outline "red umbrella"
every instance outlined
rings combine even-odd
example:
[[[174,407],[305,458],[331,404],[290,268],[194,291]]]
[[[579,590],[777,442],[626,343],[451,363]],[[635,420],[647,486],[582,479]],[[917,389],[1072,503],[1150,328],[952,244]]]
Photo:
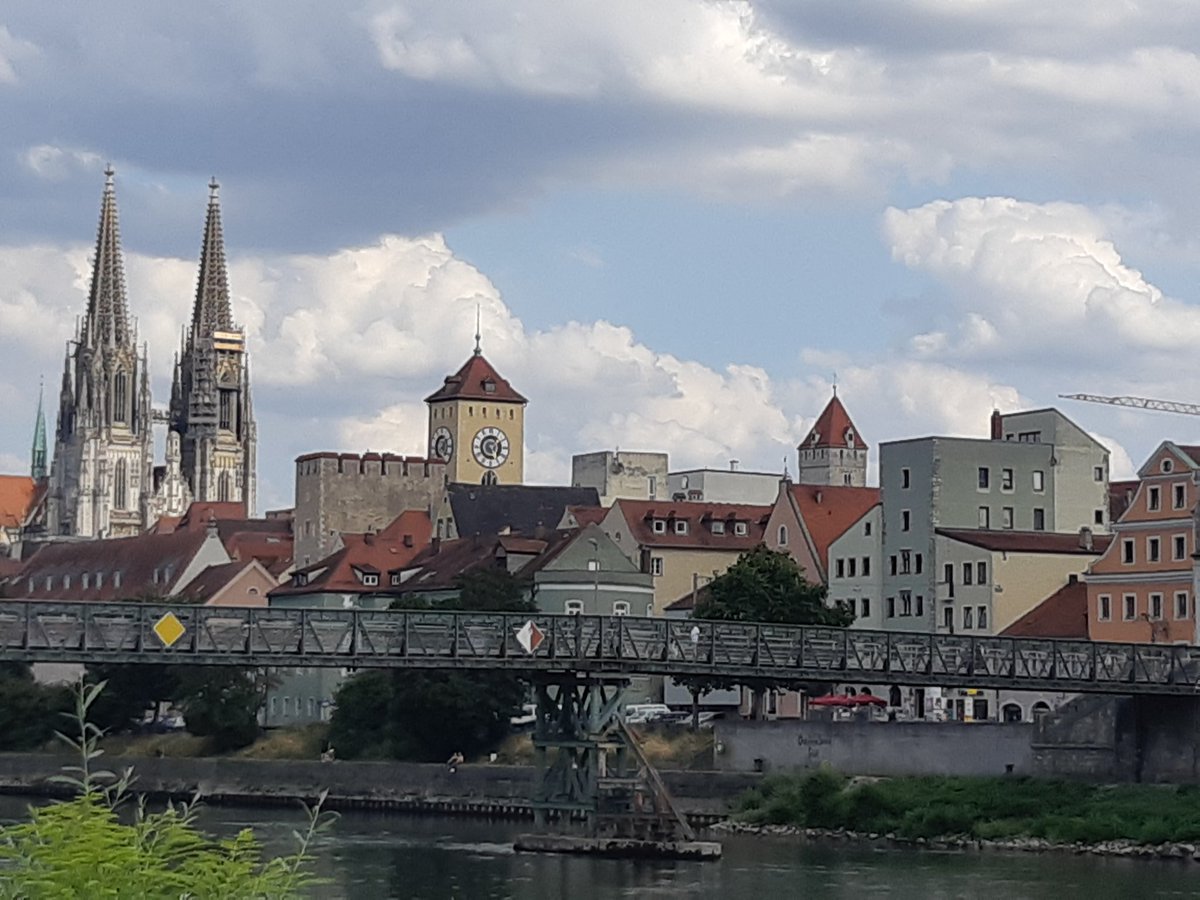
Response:
[[[859,694],[859,695],[848,697],[850,705],[861,706],[877,706],[884,707],[888,705],[886,700],[881,697],[869,694]]]
[[[837,707],[845,707],[853,705],[856,699],[845,695],[828,695],[826,696],[814,698],[809,701],[809,706],[824,707],[824,706]]]

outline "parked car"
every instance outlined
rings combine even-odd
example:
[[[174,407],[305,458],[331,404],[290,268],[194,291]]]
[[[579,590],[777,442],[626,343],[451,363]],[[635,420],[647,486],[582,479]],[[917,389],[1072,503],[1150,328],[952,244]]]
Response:
[[[536,704],[530,703],[522,704],[522,709],[521,713],[510,718],[510,724],[512,728],[519,730],[531,730],[534,726],[536,722]]]
[[[672,714],[670,707],[661,703],[646,703],[644,704],[630,704],[625,707],[624,719],[627,724],[643,724],[657,720],[663,716]]]

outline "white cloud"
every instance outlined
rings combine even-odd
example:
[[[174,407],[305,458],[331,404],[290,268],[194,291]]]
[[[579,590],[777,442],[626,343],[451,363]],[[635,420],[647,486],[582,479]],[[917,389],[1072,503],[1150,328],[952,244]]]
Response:
[[[28,149],[22,156],[22,164],[39,178],[50,181],[61,181],[79,171],[94,171],[100,168],[101,159],[98,154],[85,150],[57,146],[50,144],[39,144]]]

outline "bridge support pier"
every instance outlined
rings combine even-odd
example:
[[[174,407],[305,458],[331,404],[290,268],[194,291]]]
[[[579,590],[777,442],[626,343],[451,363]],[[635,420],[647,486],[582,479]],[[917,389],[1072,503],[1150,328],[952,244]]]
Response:
[[[659,775],[643,754],[637,738],[620,717],[625,679],[566,673],[540,677],[535,681],[536,721],[533,739],[535,755],[534,807],[536,828],[547,832],[552,816],[565,825],[571,818],[583,818],[589,837],[606,842],[620,840],[624,846],[653,843],[665,846],[694,841],[694,833],[683,816],[676,810]]]

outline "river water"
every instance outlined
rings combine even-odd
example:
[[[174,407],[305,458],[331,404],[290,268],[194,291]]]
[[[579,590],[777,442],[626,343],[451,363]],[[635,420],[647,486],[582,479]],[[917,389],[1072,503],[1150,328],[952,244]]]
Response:
[[[319,874],[329,881],[313,892],[323,900],[391,898],[496,898],[592,900],[596,898],[682,898],[719,897],[731,900],[786,900],[790,898],[874,898],[936,900],[943,898],[1044,898],[1050,900],[1200,896],[1200,864],[1052,855],[922,851],[804,845],[787,839],[723,835],[724,857],[718,862],[633,861],[516,853],[510,848],[513,837],[527,826],[452,818],[346,813],[314,847]],[[248,825],[272,851],[285,852],[294,847],[291,831],[304,823],[300,811],[213,807],[205,810],[201,822],[214,833],[228,835]],[[11,820],[22,815],[26,801],[0,796],[0,819]]]

